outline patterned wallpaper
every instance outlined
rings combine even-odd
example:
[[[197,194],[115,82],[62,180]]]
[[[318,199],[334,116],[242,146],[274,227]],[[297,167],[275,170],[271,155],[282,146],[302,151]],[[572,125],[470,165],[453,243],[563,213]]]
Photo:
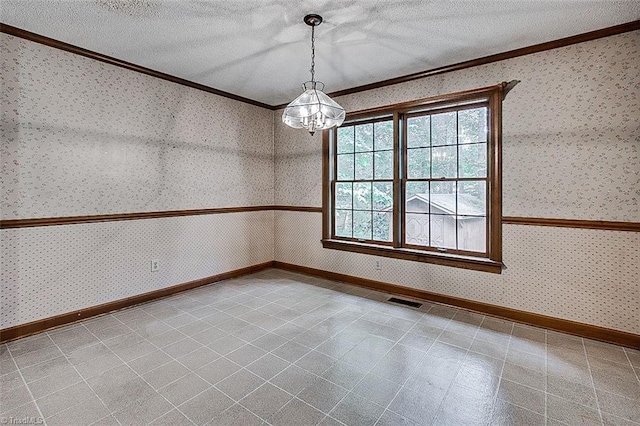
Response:
[[[181,217],[0,230],[0,305],[2,309],[0,329],[81,309],[249,266],[271,261],[274,257],[273,211],[252,212]],[[159,271],[151,272],[151,259],[159,259]]]
[[[0,182],[2,215],[4,219],[260,205],[273,204],[273,115],[271,111],[162,80],[0,33],[0,103],[2,110],[0,129],[2,168]]]
[[[640,55],[640,30],[615,36],[414,81],[336,98],[348,111],[352,111],[486,86],[513,79],[522,80],[509,94],[503,104],[503,199],[505,216],[521,216],[620,221],[640,221],[640,70],[637,59]],[[321,137],[317,135],[312,138],[302,132],[287,128],[276,119],[275,203],[287,205],[321,205]]]
[[[640,221],[640,45],[640,30],[616,36],[342,97],[337,99],[348,111],[352,111],[485,86],[515,79],[523,81],[504,100],[503,133],[503,215],[614,221]],[[375,271],[373,256],[321,248],[321,214],[276,211],[276,260],[420,289],[640,334],[640,233],[505,225],[503,229],[503,259],[508,268],[499,275],[381,257],[382,271]],[[286,128],[276,120],[275,204],[321,206],[321,137]]]
[[[640,233],[546,227],[503,225],[503,260],[507,268],[502,275],[328,249],[323,249],[321,243],[321,213],[277,211],[275,215],[276,247],[275,260],[283,262],[336,272],[462,298],[640,334]],[[381,271],[374,270],[374,260],[380,260]]]
[[[0,125],[2,168],[0,183],[1,215],[6,219],[260,205],[273,204],[273,112],[16,38],[0,33],[0,101],[2,115]],[[0,277],[1,329],[264,262],[274,260],[273,212],[268,211],[5,230],[0,231],[1,268]],[[151,273],[150,260],[159,259],[160,271]]]

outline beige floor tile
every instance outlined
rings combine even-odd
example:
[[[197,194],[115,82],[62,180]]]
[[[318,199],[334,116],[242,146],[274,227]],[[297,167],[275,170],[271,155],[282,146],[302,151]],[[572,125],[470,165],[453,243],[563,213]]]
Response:
[[[322,377],[331,382],[349,390],[353,388],[366,374],[369,370],[364,366],[356,365],[342,361],[339,361],[331,366],[331,367],[322,374]]]
[[[245,369],[241,369],[241,370],[228,377],[215,385],[217,389],[218,389],[235,401],[238,401],[265,383],[265,380],[250,372]]]
[[[214,417],[211,421],[207,423],[207,426],[257,426],[263,424],[263,421],[257,416],[240,405],[236,404]]]
[[[38,399],[37,402],[41,412],[45,417],[50,417],[75,405],[84,403],[87,400],[96,396],[92,389],[84,382],[80,382],[73,385]]]
[[[188,418],[197,425],[201,426],[207,423],[228,408],[235,404],[233,401],[218,390],[214,388],[210,388],[179,406],[178,409]]]
[[[0,346],[0,411],[22,413],[42,412],[49,424],[159,424],[258,425],[268,420],[269,424],[378,425],[460,424],[533,425],[601,424],[612,425],[638,425],[640,398],[640,351],[620,347],[499,319],[439,304],[427,303],[417,310],[386,302],[389,295],[353,286],[277,270],[267,270],[260,273],[199,288],[178,295],[5,344]]]
[[[639,401],[634,399],[600,390],[596,390],[599,406],[602,412],[606,412],[628,420],[636,421],[640,421],[640,405]]]
[[[242,405],[263,419],[267,420],[278,411],[293,398],[293,395],[269,383],[266,383],[240,401]]]
[[[544,415],[545,411],[545,396],[543,391],[528,387],[518,383],[508,381],[503,379],[499,386],[497,397],[499,399],[527,409],[535,412]]]
[[[267,354],[267,351],[250,344],[245,344],[247,345],[241,347],[226,355],[226,358],[230,360],[243,367],[249,365],[263,356]]]
[[[33,401],[33,399],[26,385],[22,384],[15,386],[11,389],[3,389],[0,393],[0,414],[10,410],[16,407],[29,403]]]
[[[165,414],[151,422],[150,425],[157,426],[165,426],[188,425],[192,422],[178,410],[174,408],[173,410]]]
[[[177,406],[194,397],[212,386],[209,383],[203,379],[192,373],[177,380],[158,390],[158,393],[164,396],[169,401]]]
[[[123,425],[131,425],[146,424],[162,415],[166,414],[174,408],[172,404],[167,401],[162,395],[154,394],[146,398],[139,399],[118,412],[114,413],[114,417]]]
[[[547,400],[547,415],[551,418],[568,424],[577,423],[575,424],[593,425],[597,425],[601,424],[601,419],[598,410],[582,405],[554,395],[548,395]]]
[[[525,385],[542,391],[546,391],[546,375],[533,369],[529,369],[519,365],[505,362],[502,377],[507,380]]]
[[[314,425],[320,423],[326,415],[298,399],[293,399],[286,405],[271,417],[270,422],[273,426],[289,426]]]
[[[385,408],[350,392],[330,413],[330,415],[343,423],[354,426],[373,426],[377,421]]]
[[[317,376],[310,372],[295,365],[291,365],[280,373],[271,379],[270,382],[289,393],[293,395],[296,395],[310,384]]]
[[[536,413],[503,400],[497,400],[494,406],[492,415],[491,424],[497,426],[516,426],[520,425],[535,426],[545,426],[545,418],[542,414]]]
[[[386,407],[393,399],[399,390],[400,389],[400,385],[372,374],[369,374],[363,378],[352,391],[356,394],[368,400],[384,407]]]
[[[225,358],[220,358],[196,370],[195,373],[213,385],[224,379],[239,370],[242,367]]]
[[[399,415],[417,423],[429,423],[435,420],[439,407],[445,396],[444,392],[429,385],[425,385],[419,390],[404,388],[401,389],[389,406],[388,409]]]
[[[107,408],[97,397],[94,396],[80,404],[75,405],[63,411],[46,418],[46,425],[53,425],[68,426],[71,425],[88,425],[97,421],[111,414]]]
[[[297,361],[311,351],[309,347],[293,341],[288,341],[282,345],[272,351],[271,353],[292,363]]]
[[[594,389],[593,386],[586,386],[562,379],[563,378],[552,375],[547,377],[547,392],[552,395],[558,396],[591,408],[596,408],[597,406]]]

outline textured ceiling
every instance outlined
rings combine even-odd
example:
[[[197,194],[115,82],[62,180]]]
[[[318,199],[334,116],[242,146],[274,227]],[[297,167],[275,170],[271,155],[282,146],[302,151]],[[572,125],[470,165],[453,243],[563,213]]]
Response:
[[[0,19],[7,24],[231,93],[273,105],[286,103],[298,95],[301,83],[309,79],[310,55],[310,29],[301,20],[306,13],[320,13],[326,21],[317,29],[316,76],[326,84],[326,92],[332,92],[561,38],[640,19],[640,0],[606,1],[466,0],[358,0],[199,0],[1,0]]]

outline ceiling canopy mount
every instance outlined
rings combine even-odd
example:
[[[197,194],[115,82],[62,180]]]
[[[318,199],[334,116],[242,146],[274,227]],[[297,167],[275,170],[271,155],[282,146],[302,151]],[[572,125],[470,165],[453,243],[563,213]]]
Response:
[[[303,20],[307,25],[312,26],[316,26],[320,25],[323,21],[323,20],[322,16],[315,14],[307,14],[303,19]]]

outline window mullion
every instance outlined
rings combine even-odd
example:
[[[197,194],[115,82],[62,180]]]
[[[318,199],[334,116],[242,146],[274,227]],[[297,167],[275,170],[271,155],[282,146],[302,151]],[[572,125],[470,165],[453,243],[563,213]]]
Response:
[[[402,171],[405,163],[403,160],[405,153],[401,139],[401,133],[404,134],[406,132],[401,132],[400,125],[404,126],[405,121],[400,119],[400,114],[394,111],[393,118],[394,167],[393,188],[394,199],[393,202],[393,216],[392,220],[393,236],[393,246],[397,248],[402,246],[402,222],[404,215],[404,211],[402,207],[403,199],[402,195],[403,187],[402,179],[405,177]]]
[[[372,145],[371,149],[372,159],[372,173],[370,187],[370,206],[371,212],[370,216],[371,224],[371,232],[370,239],[374,241],[374,186],[373,184],[375,180],[376,176],[375,146],[376,144],[375,123],[371,123],[372,137]]]
[[[460,157],[459,134],[459,113],[460,112],[456,111],[456,173],[455,192],[454,190],[455,198],[455,224],[456,246],[456,250],[459,250],[459,217],[458,194],[459,189],[458,184],[458,179],[460,176]]]

